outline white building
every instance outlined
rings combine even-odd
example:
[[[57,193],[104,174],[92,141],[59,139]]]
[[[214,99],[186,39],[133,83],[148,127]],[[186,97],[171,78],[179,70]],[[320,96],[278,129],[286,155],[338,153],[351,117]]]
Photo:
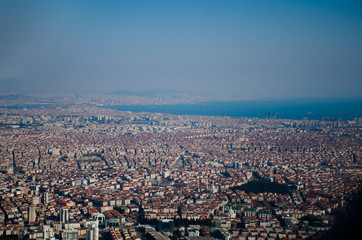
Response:
[[[86,220],[85,223],[86,228],[87,226],[86,236],[86,240],[98,240],[99,238],[98,220],[90,219],[92,220]]]

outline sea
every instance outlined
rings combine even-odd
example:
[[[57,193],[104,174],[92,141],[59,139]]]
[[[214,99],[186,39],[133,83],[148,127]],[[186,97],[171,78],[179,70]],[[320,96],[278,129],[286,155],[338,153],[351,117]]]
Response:
[[[354,120],[362,118],[362,100],[358,99],[304,99],[295,99],[291,100],[271,100],[237,101],[216,101],[193,104],[159,105],[134,105],[104,106],[121,111],[140,112],[163,113],[177,115],[193,115],[216,116],[242,117],[259,118],[287,119],[304,120],[320,120],[337,121]]]

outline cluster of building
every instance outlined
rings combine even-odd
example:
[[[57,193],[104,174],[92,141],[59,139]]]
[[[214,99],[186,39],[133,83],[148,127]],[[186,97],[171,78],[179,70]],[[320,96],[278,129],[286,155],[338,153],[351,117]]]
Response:
[[[100,234],[106,238],[136,240],[144,236],[155,239],[168,239],[167,234],[181,238],[208,237],[227,239],[302,239],[327,231],[335,222],[335,211],[344,207],[349,196],[356,191],[362,176],[361,167],[361,123],[354,121],[335,122],[311,120],[288,120],[199,116],[182,116],[159,114],[120,112],[103,108],[81,108],[72,107],[53,109],[0,109],[0,235],[14,235],[32,239],[98,239]],[[289,187],[290,192],[281,194],[272,190],[256,193],[240,190],[240,186],[256,179],[260,181]],[[160,231],[162,227],[139,226],[156,220],[160,223],[175,222],[168,233]]]

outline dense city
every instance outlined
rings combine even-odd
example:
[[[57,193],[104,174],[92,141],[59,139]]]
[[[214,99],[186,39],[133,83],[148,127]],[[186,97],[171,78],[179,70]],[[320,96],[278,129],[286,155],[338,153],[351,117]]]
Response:
[[[68,107],[21,109],[0,109],[0,236],[16,239],[115,239],[125,240],[210,239],[237,240],[282,239],[304,239],[323,236],[336,223],[336,212],[343,211],[349,200],[358,189],[361,179],[362,144],[361,119],[341,121],[270,119],[211,116],[189,116],[154,113],[141,113],[123,112],[92,106],[84,107]]]

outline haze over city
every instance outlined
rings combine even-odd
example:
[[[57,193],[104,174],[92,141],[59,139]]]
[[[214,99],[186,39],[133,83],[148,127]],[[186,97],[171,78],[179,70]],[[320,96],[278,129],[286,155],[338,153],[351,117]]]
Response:
[[[241,99],[317,97],[361,97],[362,87],[362,5],[360,1],[268,1],[264,0],[250,1],[116,1],[14,1],[2,0],[0,11],[0,75],[1,93],[43,93],[76,92],[107,93],[120,90],[136,90],[161,89],[202,91],[237,97]]]
[[[0,240],[250,240],[359,239],[362,207],[362,1],[310,0],[252,0],[110,1],[106,0],[48,1],[0,0]]]

